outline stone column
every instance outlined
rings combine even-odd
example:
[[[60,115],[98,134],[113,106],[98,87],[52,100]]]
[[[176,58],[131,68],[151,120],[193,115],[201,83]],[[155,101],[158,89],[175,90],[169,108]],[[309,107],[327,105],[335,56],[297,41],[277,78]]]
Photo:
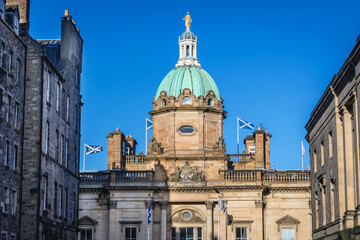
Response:
[[[112,200],[110,200],[109,209],[109,228],[108,226],[109,235],[108,233],[109,239],[116,239],[120,237],[118,236],[116,236],[116,229],[118,224],[116,220],[116,208],[117,202]]]
[[[195,43],[194,48],[194,53],[193,57],[196,58],[197,58],[197,46]]]
[[[160,202],[161,212],[161,222],[160,239],[162,240],[166,240],[167,230],[167,221],[166,217],[167,213],[167,202]]]
[[[348,110],[346,106],[342,106],[343,114],[343,131],[344,143],[345,169],[344,173],[346,182],[345,191],[346,196],[345,197],[346,201],[345,224],[346,229],[354,227],[354,223],[353,219],[355,208],[355,204],[354,200],[355,196],[354,181],[354,169],[353,138],[351,114]],[[351,107],[353,106],[348,106]]]
[[[207,232],[206,234],[207,238],[205,239],[209,240],[213,240],[213,212],[214,202],[210,201],[206,201],[208,202],[205,202],[206,208],[206,220]]]

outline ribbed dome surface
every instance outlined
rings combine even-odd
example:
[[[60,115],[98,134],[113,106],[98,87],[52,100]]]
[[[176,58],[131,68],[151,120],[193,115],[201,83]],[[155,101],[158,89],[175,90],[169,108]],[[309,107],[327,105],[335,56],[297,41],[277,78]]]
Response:
[[[182,40],[187,39],[191,39],[196,40],[196,38],[194,34],[190,31],[186,31],[181,35],[180,39]]]
[[[173,96],[178,97],[183,91],[186,88],[190,89],[193,94],[197,97],[201,96],[205,96],[210,90],[214,91],[216,97],[220,101],[220,95],[219,91],[215,82],[212,78],[206,71],[201,68],[197,66],[190,65],[185,65],[177,67],[168,73],[161,83],[158,89],[156,94],[155,99],[157,99],[162,91],[166,91],[168,96]]]

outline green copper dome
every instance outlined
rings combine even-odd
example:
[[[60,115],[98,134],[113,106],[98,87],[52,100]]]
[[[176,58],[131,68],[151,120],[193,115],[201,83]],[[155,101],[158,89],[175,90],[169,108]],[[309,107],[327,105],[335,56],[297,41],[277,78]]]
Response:
[[[183,66],[179,66],[174,69],[168,73],[161,83],[157,91],[155,99],[157,99],[162,91],[166,91],[168,96],[173,96],[178,97],[182,93],[185,88],[187,88],[197,97],[201,96],[205,96],[210,90],[214,91],[216,97],[220,101],[220,95],[219,91],[215,82],[209,74],[199,66],[189,65],[185,65]]]
[[[181,40],[188,39],[196,40],[196,36],[189,30],[187,31],[186,31],[182,34],[180,38]]]

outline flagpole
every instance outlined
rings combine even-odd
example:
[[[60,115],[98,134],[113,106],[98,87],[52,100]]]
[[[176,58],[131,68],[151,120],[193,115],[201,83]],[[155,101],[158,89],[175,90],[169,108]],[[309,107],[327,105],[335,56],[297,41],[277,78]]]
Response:
[[[145,139],[145,155],[147,155],[147,129],[148,131],[147,126],[147,117],[145,120],[146,125],[145,123],[145,133],[146,131],[145,136],[146,134]]]
[[[219,205],[218,218],[218,240],[220,240],[220,207]]]
[[[84,142],[84,146],[83,157],[83,171],[85,171],[85,153],[86,149],[85,144]]]
[[[239,120],[237,116],[237,154],[239,154]]]

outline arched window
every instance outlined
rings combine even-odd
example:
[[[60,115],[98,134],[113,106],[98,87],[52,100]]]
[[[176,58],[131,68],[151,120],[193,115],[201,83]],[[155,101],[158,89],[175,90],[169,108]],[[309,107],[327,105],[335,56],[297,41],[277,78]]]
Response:
[[[208,101],[208,105],[210,106],[214,106],[214,102],[212,98],[209,98]]]
[[[190,49],[188,44],[186,47],[187,56],[190,56]]]
[[[182,104],[192,104],[192,102],[190,97],[184,97],[182,100]]]
[[[161,107],[165,107],[166,105],[166,99],[163,99],[161,102]]]

